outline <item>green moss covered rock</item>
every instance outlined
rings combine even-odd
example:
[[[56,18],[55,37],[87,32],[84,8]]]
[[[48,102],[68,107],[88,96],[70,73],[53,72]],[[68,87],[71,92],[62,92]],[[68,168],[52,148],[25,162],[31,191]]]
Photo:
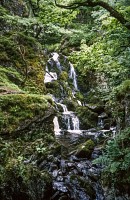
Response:
[[[84,130],[89,128],[93,128],[93,127],[97,126],[98,118],[98,114],[92,111],[92,110],[85,106],[81,106],[83,107],[77,107],[76,112],[80,120],[81,129],[85,129]]]
[[[6,95],[1,95],[0,98],[0,133],[8,132],[9,133],[15,131],[21,127],[25,127],[43,117],[46,117],[52,114],[53,114],[54,111],[52,103],[53,103],[50,98],[51,97],[38,95],[30,94],[8,94]]]
[[[90,139],[88,140],[84,143],[79,146],[77,151],[75,155],[79,158],[86,158],[90,159],[90,158],[95,146],[95,143]]]

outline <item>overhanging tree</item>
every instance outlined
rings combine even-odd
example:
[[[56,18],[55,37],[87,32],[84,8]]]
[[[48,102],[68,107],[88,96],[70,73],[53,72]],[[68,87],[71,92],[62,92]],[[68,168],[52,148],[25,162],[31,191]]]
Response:
[[[55,5],[61,8],[68,9],[73,9],[71,10],[76,9],[82,7],[91,7],[93,8],[99,6],[105,9],[109,12],[111,16],[115,18],[123,25],[128,29],[130,30],[130,21],[127,20],[123,15],[123,14],[118,11],[110,5],[107,3],[103,1],[93,0],[77,1],[71,2],[73,3],[68,3],[67,5],[58,3],[57,0],[55,0]]]

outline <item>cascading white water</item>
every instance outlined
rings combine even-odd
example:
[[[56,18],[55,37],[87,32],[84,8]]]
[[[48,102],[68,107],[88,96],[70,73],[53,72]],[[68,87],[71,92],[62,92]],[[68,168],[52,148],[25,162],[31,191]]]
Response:
[[[48,66],[46,66],[46,72],[44,80],[44,83],[53,82],[51,81],[57,80],[57,73],[55,72],[49,72]]]
[[[69,76],[72,80],[73,78],[73,83],[75,91],[76,90],[78,90],[77,82],[76,73],[72,63],[69,62],[70,68],[70,76]]]
[[[57,103],[58,104],[62,106],[63,110],[63,114],[67,114],[71,112],[69,110],[68,112],[67,106],[65,104]]]
[[[58,61],[59,55],[59,54],[55,52],[51,54],[53,55],[52,58],[56,63]]]
[[[96,139],[95,132],[90,131],[84,132],[86,130],[80,130],[80,126],[79,119],[73,111],[69,111],[66,105],[62,104],[64,96],[66,99],[68,92],[64,92],[64,87],[61,83],[60,87],[63,94],[59,95],[51,96],[55,104],[57,111],[59,111],[59,117],[55,116],[53,120],[55,136],[58,142],[61,146],[61,153],[60,151],[61,156],[56,157],[53,163],[56,167],[52,167],[49,163],[49,174],[51,170],[53,178],[53,182],[52,182],[54,194],[50,199],[59,199],[59,193],[61,198],[65,196],[66,197],[71,199],[71,197],[75,197],[75,199],[83,199],[85,200],[90,199],[88,194],[86,189],[85,191],[84,188],[80,187],[80,183],[76,180],[70,181],[71,176],[76,175],[82,178],[83,181],[88,180],[90,183],[90,188],[93,184],[94,189],[96,192],[96,200],[103,200],[104,198],[101,188],[97,180],[97,176],[99,173],[99,169],[91,164],[91,161],[87,161],[87,158],[85,159],[80,158],[76,159],[76,154],[75,154],[77,146],[81,143],[81,136],[85,136],[85,135]],[[59,56],[57,53],[53,53],[50,58],[48,62],[48,66],[46,68],[47,74],[46,74],[44,82],[50,82],[54,80],[54,70],[56,69],[57,74],[59,75],[61,71],[65,69],[65,67],[62,67],[59,61]],[[84,105],[80,101],[76,99],[75,94],[78,89],[76,75],[73,65],[69,62],[70,68],[70,78],[73,79],[73,87],[72,94],[79,106]],[[99,116],[99,126],[103,126],[102,116]],[[92,177],[92,185],[91,183],[91,176]],[[68,71],[68,64],[66,68]],[[67,87],[69,85],[69,81],[68,83]],[[48,72],[52,70],[52,72]],[[61,162],[59,162],[60,160],[61,158]],[[47,75],[50,74],[50,78],[49,75]],[[67,196],[64,195],[67,194]],[[71,97],[70,100],[71,102]]]
[[[56,64],[57,68],[61,71],[62,67],[60,63],[58,57],[59,59],[59,54],[55,52],[51,55],[53,55],[52,58],[53,60]]]
[[[60,135],[60,132],[61,130],[59,126],[58,117],[56,115],[53,120],[54,128],[55,135]]]
[[[79,121],[78,117],[76,116],[74,112],[70,111],[68,111],[67,106],[61,103],[57,103],[56,101],[56,104],[58,104],[62,106],[63,110],[62,114],[62,118],[64,122],[65,126],[65,130],[70,132],[75,131],[79,133],[80,132]],[[46,67],[46,72],[45,76],[44,83],[51,82],[58,79],[57,74],[58,73],[54,72],[49,71],[49,66],[51,67],[52,71],[54,71],[54,64],[56,65],[57,69],[59,69],[60,73],[62,70],[62,66],[59,60],[59,54],[55,52],[51,54],[51,58],[48,61],[48,65]],[[73,79],[73,81],[74,91],[72,91],[72,93],[75,99],[74,92],[78,90],[76,74],[75,70],[72,64],[72,63],[69,62],[70,70],[69,78]],[[58,117],[54,117],[53,124],[54,122],[54,131],[56,135],[59,135],[61,131],[60,127],[59,126]],[[78,102],[79,104],[81,103],[79,102]],[[65,60],[66,62],[66,57]]]
[[[64,120],[66,123],[66,125],[67,131],[76,130],[80,130],[79,123],[80,125],[78,117],[76,116],[74,112],[70,111],[68,111],[67,106],[63,104],[59,103],[58,104],[62,106],[63,110],[63,114],[62,112]]]
[[[51,54],[53,56],[48,60],[48,64],[52,67],[50,68],[53,68],[54,64],[55,63],[58,69],[61,71],[62,67],[60,63],[58,57],[59,59],[59,54],[55,52]],[[57,80],[57,74],[58,73],[49,71],[48,66],[47,64],[46,68],[46,72],[44,80],[44,84],[45,83],[51,82]]]
[[[79,130],[79,120],[77,116],[73,115],[72,119],[73,123],[73,130]]]
[[[103,120],[101,116],[98,116],[98,125],[97,123],[98,127],[103,128],[104,126]]]
[[[82,106],[82,105],[81,101],[77,100],[78,105],[81,106]]]

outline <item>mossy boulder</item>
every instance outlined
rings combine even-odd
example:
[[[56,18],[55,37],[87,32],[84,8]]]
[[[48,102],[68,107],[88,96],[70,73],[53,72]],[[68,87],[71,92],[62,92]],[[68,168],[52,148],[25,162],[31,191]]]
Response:
[[[86,141],[86,142],[79,146],[77,151],[75,155],[79,158],[86,158],[90,159],[91,157],[91,155],[94,149],[95,145],[95,143],[90,139]]]
[[[62,94],[61,86],[59,82],[57,81],[51,81],[53,82],[48,82],[45,84],[46,88],[46,92],[52,94],[57,98],[60,98]]]
[[[65,98],[67,99],[64,99],[63,103],[67,105],[68,110],[74,111],[75,113],[76,109],[77,105],[78,107],[78,103],[71,99],[72,100]]]
[[[45,118],[51,115],[52,114],[54,114],[54,110],[53,103],[50,98],[51,97],[41,95],[27,94],[9,94],[5,95],[1,95],[0,98],[0,133],[11,133],[22,128],[22,129],[27,127],[32,123],[43,118]]]
[[[32,93],[41,93],[45,92],[45,86],[43,81],[44,77],[44,73],[43,68],[45,60],[41,52],[41,46],[37,41],[36,39],[30,36],[25,35],[25,33],[21,31],[21,33],[15,30],[13,31],[8,32],[8,34],[4,33],[1,37],[0,42],[0,47],[2,51],[0,55],[0,74],[1,72],[3,77],[4,75],[4,81],[11,83],[11,82],[19,86],[26,91],[28,91]]]
[[[104,105],[96,104],[86,104],[87,107],[93,112],[98,113],[96,114],[101,114],[104,110]]]
[[[51,81],[53,82],[49,82],[45,83],[46,87],[46,88],[51,89],[55,89],[59,88],[59,84],[58,81]]]
[[[98,118],[98,114],[92,111],[92,110],[85,106],[81,106],[83,107],[78,107],[76,108],[76,112],[78,116],[80,121],[80,125],[81,129],[85,129],[84,130],[95,127],[96,125],[97,127]]]

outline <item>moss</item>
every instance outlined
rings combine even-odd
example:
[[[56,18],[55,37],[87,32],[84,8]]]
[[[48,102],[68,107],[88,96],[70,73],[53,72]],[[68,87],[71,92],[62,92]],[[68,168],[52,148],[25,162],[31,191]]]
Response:
[[[98,114],[94,112],[91,111],[88,107],[82,106],[83,107],[78,107],[76,110],[78,116],[81,122],[81,125],[83,129],[92,128],[96,126],[97,124],[98,118]]]
[[[67,81],[68,77],[68,73],[66,71],[62,71],[59,78],[61,81]]]
[[[129,95],[130,91],[130,80],[124,80],[126,81],[122,82],[122,84],[117,87],[114,92],[117,98],[117,99],[121,99],[125,97],[128,92]]]
[[[90,158],[95,146],[95,143],[90,139],[86,141],[86,142],[79,146],[79,147],[76,153],[76,156],[80,158]]]
[[[76,98],[82,102],[83,102],[84,98],[83,94],[82,94],[79,92],[77,92],[75,96],[76,96]]]
[[[51,187],[52,179],[51,175],[49,174],[47,170],[40,170],[39,164],[44,161],[47,157],[50,152],[54,150],[50,147],[55,141],[54,138],[48,141],[48,139],[48,137],[53,137],[50,133],[46,133],[44,132],[41,140],[41,136],[39,133],[39,137],[38,139],[34,138],[33,140],[22,138],[21,140],[20,138],[9,140],[5,140],[0,137],[0,172],[1,170],[0,177],[0,195],[1,199],[7,199],[7,197],[14,199],[18,199],[24,194],[23,200],[24,199],[26,199],[25,196],[29,195],[29,199],[34,199],[33,195],[37,196],[39,193],[40,198],[45,195],[45,192]],[[5,190],[6,192],[7,188],[9,189],[9,193],[5,195]],[[44,153],[45,151],[46,156],[45,158]],[[48,142],[51,144],[49,147]],[[17,194],[18,196],[19,197],[15,198]],[[40,152],[44,150],[44,152],[42,153]],[[37,162],[34,162],[36,158]],[[38,194],[37,192],[37,187],[38,188]]]
[[[36,95],[32,94],[11,94],[7,95],[1,95],[0,98],[1,116],[0,127],[0,131],[1,133],[5,132],[9,132],[10,133],[16,130],[20,125],[20,124],[29,123],[34,117],[39,116],[44,116],[46,110],[50,107],[50,103],[48,102],[51,102],[49,98],[45,96]]]
[[[75,111],[78,104],[76,104],[78,103],[72,100],[70,100],[67,98],[65,99],[64,99],[63,103],[67,105],[68,110]]]
[[[46,83],[47,93],[54,94],[54,96],[58,98],[61,97],[62,94],[61,87],[60,83],[57,81],[52,81],[54,82],[50,82]]]
[[[9,67],[7,68],[0,66],[0,76],[1,74],[0,79],[0,87],[7,87],[13,90],[14,89],[20,91],[20,88],[19,87],[23,81],[22,78],[22,77],[16,70],[16,69]]]
[[[44,76],[43,65],[44,67],[44,58],[42,54],[41,53],[41,45],[37,42],[35,38],[30,37],[21,32],[8,32],[7,34],[3,35],[2,36],[0,40],[0,46],[2,50],[2,52],[0,55],[0,62],[2,65],[2,70],[0,66],[1,73],[5,73],[6,74],[7,78],[11,79],[10,71],[11,73],[11,71],[16,74],[17,72],[17,77],[19,77],[20,81],[14,83],[21,86],[26,92],[27,90],[32,93],[43,93],[46,91],[45,86],[43,82]],[[9,80],[13,82],[15,81]],[[5,72],[4,70],[5,67]]]

